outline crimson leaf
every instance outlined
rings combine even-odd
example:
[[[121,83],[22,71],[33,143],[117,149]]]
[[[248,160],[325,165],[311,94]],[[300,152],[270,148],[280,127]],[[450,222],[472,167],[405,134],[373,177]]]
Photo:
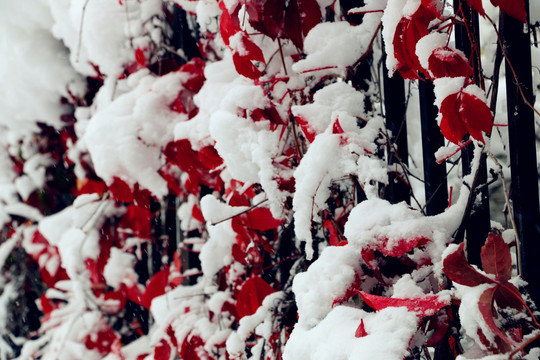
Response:
[[[464,244],[461,242],[457,250],[445,257],[443,261],[443,271],[449,279],[460,284],[472,287],[486,283],[494,283],[494,281],[479,272],[468,263],[464,251]]]
[[[491,0],[492,5],[499,7],[501,11],[507,14],[524,23],[526,23],[527,19],[527,13],[525,7],[525,0]]]
[[[420,317],[432,316],[445,306],[449,305],[449,301],[441,300],[438,295],[424,295],[420,297],[412,298],[392,298],[370,294],[357,290],[357,291],[362,297],[368,306],[378,311],[390,307],[405,307],[410,311],[414,312]]]
[[[283,220],[278,220],[273,217],[270,210],[264,207],[258,207],[251,210],[247,213],[249,221],[250,227],[255,230],[264,231],[275,229],[283,223]]]
[[[254,314],[260,306],[267,295],[268,295],[276,291],[259,276],[253,276],[245,281],[238,294],[236,308],[238,315],[240,318]]]
[[[501,237],[493,233],[489,233],[487,241],[481,250],[481,259],[483,270],[491,274],[495,275],[496,279],[501,282],[506,282],[511,278],[512,265],[510,251],[508,246]]]
[[[360,323],[355,333],[355,337],[358,338],[364,337],[368,335],[367,331],[365,329],[364,322],[362,318],[360,322]]]
[[[517,344],[511,339],[506,336],[499,328],[495,322],[494,303],[493,305],[494,298],[494,294],[498,286],[494,286],[487,289],[483,292],[479,299],[478,306],[481,314],[484,320],[492,332],[500,338],[505,342],[513,346],[517,346]]]

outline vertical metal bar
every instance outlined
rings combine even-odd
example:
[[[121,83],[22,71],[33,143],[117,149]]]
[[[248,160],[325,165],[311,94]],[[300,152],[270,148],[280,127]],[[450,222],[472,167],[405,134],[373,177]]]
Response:
[[[387,147],[389,171],[389,184],[385,191],[385,195],[386,199],[393,203],[398,203],[404,201],[410,205],[410,187],[399,174],[401,167],[400,163],[406,167],[408,166],[408,148],[406,118],[406,101],[404,80],[397,71],[390,79],[386,66],[383,66],[384,103],[386,119],[386,128],[390,132],[390,136]]]
[[[511,185],[511,197],[513,205],[513,213],[518,237],[519,267],[521,275],[529,284],[528,289],[535,303],[540,304],[540,245],[538,187],[538,179],[534,115],[533,110],[529,104],[534,104],[532,85],[532,78],[530,33],[527,26],[507,14],[503,14],[503,26],[502,33],[506,58],[506,76],[509,143],[512,184]],[[525,0],[526,9],[529,9],[529,1]]]
[[[467,254],[469,262],[481,267],[480,253],[490,229],[490,220],[489,195],[487,186],[481,186],[487,183],[487,168],[485,155],[480,160],[478,178],[477,183],[482,187],[478,190],[480,201],[475,201],[465,227],[466,235]],[[470,62],[473,69],[474,79],[476,84],[483,88],[482,72],[481,72],[479,48],[479,27],[478,14],[465,2],[461,0],[454,0],[454,9],[461,9],[461,13],[464,23],[456,23],[455,28],[455,35],[456,47],[464,52]],[[467,175],[471,173],[471,163],[473,159],[474,144],[471,143],[462,150],[461,157],[463,175]]]
[[[444,211],[448,205],[448,195],[446,173],[446,167],[444,163],[437,164],[434,153],[445,143],[436,120],[438,114],[438,110],[434,104],[435,98],[433,90],[433,82],[426,80],[419,80],[419,86],[420,108],[422,140],[422,146],[424,173],[424,179],[426,203],[425,209],[427,215],[435,215]]]

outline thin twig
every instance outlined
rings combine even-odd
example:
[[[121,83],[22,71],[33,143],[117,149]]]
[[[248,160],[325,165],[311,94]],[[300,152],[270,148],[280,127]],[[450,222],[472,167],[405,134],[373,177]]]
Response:
[[[212,226],[214,226],[231,219],[235,217],[239,216],[248,212],[259,206],[265,202],[268,201],[268,198],[265,199],[258,203],[245,210],[233,215],[226,218],[218,221],[214,223],[211,223]]]
[[[77,52],[76,56],[76,60],[77,64],[79,62],[80,52],[82,44],[82,34],[84,21],[86,10],[86,8],[89,2],[89,0],[86,0],[82,8],[81,18],[78,40]]]
[[[521,254],[520,240],[515,221],[512,206],[509,198],[507,185],[505,179],[502,169],[501,165],[495,156],[490,152],[487,153],[495,163],[498,168],[498,173],[501,178],[505,200],[506,206],[509,212],[510,218],[511,223],[513,228],[517,246],[516,245],[518,259],[522,259]],[[518,260],[518,273],[522,274],[521,262]]]

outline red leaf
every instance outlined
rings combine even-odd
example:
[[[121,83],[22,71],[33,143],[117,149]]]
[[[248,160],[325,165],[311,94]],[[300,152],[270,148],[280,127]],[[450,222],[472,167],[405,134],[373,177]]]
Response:
[[[251,210],[247,213],[250,228],[261,231],[265,231],[275,229],[283,223],[283,220],[278,220],[273,217],[270,210],[264,207],[258,207]]]
[[[169,268],[167,267],[154,274],[147,284],[146,289],[142,298],[141,305],[146,308],[149,309],[153,299],[164,294],[166,290],[168,284]]]
[[[483,100],[467,91],[470,87],[472,91],[474,85],[469,85],[466,89],[459,92],[448,96],[442,101],[440,111],[442,118],[440,126],[442,134],[449,140],[456,144],[460,144],[467,132],[475,139],[484,143],[483,133],[490,134],[492,125],[493,115],[487,105]]]
[[[485,14],[482,3],[482,0],[465,0],[466,3],[475,10],[480,14],[478,15],[484,16]]]
[[[421,317],[432,316],[444,307],[451,303],[448,301],[441,300],[438,295],[425,295],[415,298],[391,298],[382,296],[374,295],[357,290],[357,291],[362,297],[368,306],[378,311],[390,307],[405,307],[410,311],[414,312]]]
[[[186,336],[179,352],[179,354],[183,360],[200,360],[205,359],[203,360],[210,359],[204,347],[205,343],[200,336],[190,334],[190,335]]]
[[[458,93],[447,96],[441,103],[440,112],[442,116],[440,126],[441,132],[445,138],[454,143],[458,144],[462,142],[463,138],[467,133],[467,129],[460,117],[459,113],[458,98]]]
[[[494,281],[479,272],[468,263],[464,251],[464,244],[461,242],[457,250],[445,257],[443,261],[443,271],[449,279],[460,284],[472,287],[486,283],[494,283]]]
[[[204,224],[205,220],[201,210],[197,204],[194,204],[192,208],[192,215],[194,219]]]
[[[332,129],[332,133],[335,134],[343,134],[344,132],[344,131],[340,124],[339,119],[335,119],[337,120],[333,123]]]
[[[216,149],[212,146],[206,146],[201,149],[198,153],[197,159],[208,169],[212,170],[218,167],[223,163],[223,159],[219,155]]]
[[[252,27],[258,31],[266,35],[274,40],[282,35],[283,31],[283,21],[284,21],[286,1],[284,0],[267,0],[265,1],[244,1],[244,4],[249,15],[249,22]]]
[[[250,40],[244,32],[239,32],[235,34],[235,36],[230,38],[229,48],[231,48],[233,56],[233,60],[236,70],[239,74],[252,79],[258,79],[262,73],[253,63],[255,61],[265,63],[263,52],[257,45]]]
[[[231,36],[240,31],[240,26],[236,25],[233,19],[227,9],[224,1],[219,2],[219,6],[222,12],[220,19],[220,32],[225,45],[229,46],[229,40]]]
[[[385,255],[393,257],[399,257],[409,252],[415,248],[422,246],[428,243],[431,239],[424,237],[415,237],[411,239],[400,239],[394,242],[391,247],[388,245],[389,239],[383,239],[377,243],[377,250],[381,251]]]
[[[505,13],[524,23],[528,22],[527,21],[527,13],[525,7],[525,0],[491,0],[491,3],[495,6],[501,7],[500,10]]]
[[[509,247],[499,235],[493,233],[489,233],[487,241],[481,250],[481,259],[483,270],[488,273],[495,275],[497,280],[501,282],[506,282],[511,278],[512,264]]]
[[[307,140],[312,144],[314,140],[317,134],[317,133],[310,125],[308,121],[301,116],[299,116],[295,117],[296,121],[300,126]]]
[[[112,195],[115,200],[120,202],[131,203],[133,200],[133,193],[131,188],[125,181],[120,178],[115,176],[113,178],[113,182],[109,185],[109,189]]]
[[[143,68],[147,66],[147,60],[145,56],[144,52],[141,48],[137,48],[135,51],[135,58],[138,65]]]
[[[360,323],[355,333],[355,337],[358,338],[364,337],[368,335],[365,329],[364,323],[362,318],[360,322]]]
[[[276,291],[273,288],[261,278],[257,276],[253,276],[245,281],[237,295],[236,309],[239,317],[240,318],[254,314],[261,305],[266,296]]]
[[[429,68],[434,78],[451,77],[467,77],[471,76],[473,71],[466,58],[461,52],[447,47],[435,49],[428,59]]]
[[[90,350],[96,349],[98,351],[102,354],[106,354],[110,353],[111,347],[117,338],[118,336],[113,330],[106,322],[103,321],[98,324],[99,328],[98,330],[88,334],[85,338],[84,341],[85,346]]]
[[[493,115],[485,102],[481,99],[467,91],[467,89],[473,87],[473,85],[469,85],[463,92],[461,101],[460,114],[470,135],[475,139],[483,143],[484,143],[483,132],[490,136],[493,122]]]
[[[188,78],[182,80],[182,85],[187,89],[195,93],[199,92],[203,85],[206,79],[204,75],[204,70],[206,62],[200,58],[193,58],[187,63],[181,66],[178,71],[189,74]]]
[[[485,290],[480,297],[478,305],[481,314],[484,320],[492,332],[508,344],[514,346],[518,345],[511,339],[506,336],[498,327],[495,322],[496,315],[493,310],[494,310],[493,299],[494,301],[494,294],[498,286],[494,286]]]
[[[290,0],[285,15],[284,32],[288,38],[292,41],[294,45],[300,49],[303,49],[303,39],[312,28],[321,22],[322,15],[320,11],[320,6],[316,0]]]
[[[394,55],[398,62],[397,69],[405,79],[418,79],[418,71],[422,71],[422,67],[416,53],[416,45],[420,39],[429,33],[429,24],[440,15],[438,11],[434,6],[432,1],[428,2],[422,2],[417,11],[409,17],[405,17],[401,19],[396,28],[393,39]]]
[[[171,360],[172,350],[171,344],[168,343],[165,339],[161,339],[160,343],[154,348],[154,360]]]

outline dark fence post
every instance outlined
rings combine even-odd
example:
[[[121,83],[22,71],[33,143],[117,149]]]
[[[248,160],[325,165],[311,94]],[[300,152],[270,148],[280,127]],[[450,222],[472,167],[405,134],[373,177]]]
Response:
[[[435,215],[444,211],[448,205],[448,195],[445,163],[437,164],[434,153],[445,143],[436,120],[438,114],[438,110],[434,103],[435,100],[433,83],[428,80],[422,79],[418,81],[419,87],[420,107],[422,142],[422,149],[424,172],[424,181],[426,202],[425,211],[427,215]]]
[[[480,253],[490,229],[490,219],[489,198],[488,189],[485,185],[487,182],[487,172],[486,157],[482,156],[480,160],[478,178],[477,184],[481,187],[471,190],[479,193],[481,201],[475,201],[470,214],[466,221],[465,229],[467,236],[466,235],[467,254],[469,262],[481,267]],[[455,28],[455,35],[456,47],[464,52],[467,57],[470,61],[474,72],[474,80],[477,85],[484,88],[480,63],[479,44],[479,31],[478,14],[462,0],[454,0],[454,9],[461,9],[461,13],[464,23],[456,23]],[[471,162],[473,158],[474,144],[471,143],[463,149],[461,153],[462,159],[462,167],[463,175],[467,175],[471,173]]]
[[[511,197],[513,205],[513,212],[518,240],[519,261],[518,265],[521,275],[529,284],[528,290],[536,304],[540,304],[540,250],[538,184],[534,114],[532,107],[534,101],[532,87],[532,75],[530,43],[530,31],[524,31],[525,25],[510,16],[503,14],[503,23],[502,33],[506,55],[506,76],[509,142],[512,184],[511,185]],[[526,9],[529,9],[529,1],[525,0]]]
[[[385,198],[393,203],[398,203],[404,201],[410,205],[410,186],[400,174],[401,165],[408,167],[408,148],[406,118],[406,101],[404,80],[401,75],[397,72],[390,78],[386,66],[383,66],[383,73],[384,100],[386,127],[389,132],[389,136],[387,148],[389,170],[388,179],[389,183],[385,191]]]

